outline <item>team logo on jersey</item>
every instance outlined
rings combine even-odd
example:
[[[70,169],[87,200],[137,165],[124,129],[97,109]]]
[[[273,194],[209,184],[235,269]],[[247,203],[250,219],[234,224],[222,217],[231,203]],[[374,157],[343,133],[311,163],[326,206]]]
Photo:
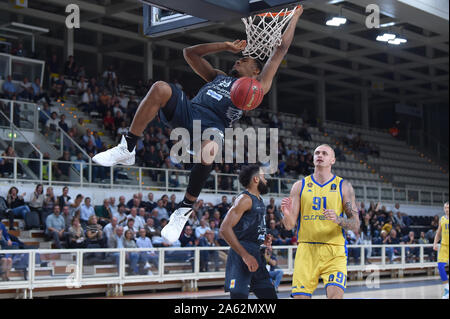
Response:
[[[331,187],[331,191],[336,191],[337,187],[337,185],[336,184],[332,184]]]
[[[230,281],[230,289],[236,288],[235,287],[235,279],[234,279]]]
[[[229,81],[225,80],[222,80],[218,85],[218,86],[225,87],[229,87],[231,85],[232,81],[233,80],[227,80]]]
[[[307,185],[310,189],[313,185],[312,183],[308,183]]]

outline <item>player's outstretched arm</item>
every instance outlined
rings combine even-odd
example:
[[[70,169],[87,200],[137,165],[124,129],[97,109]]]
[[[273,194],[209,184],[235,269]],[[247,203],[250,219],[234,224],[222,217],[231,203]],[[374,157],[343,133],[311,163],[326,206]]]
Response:
[[[267,94],[270,90],[274,76],[276,75],[277,71],[293,40],[297,23],[299,19],[303,12],[303,8],[301,5],[296,11],[283,35],[281,45],[275,49],[273,54],[266,63],[261,73],[257,78],[261,85],[265,94]]]
[[[233,228],[240,220],[245,212],[250,210],[252,207],[252,201],[250,197],[245,194],[241,194],[235,201],[233,205],[227,213],[221,225],[219,230],[220,234],[224,240],[228,243],[233,250],[241,256],[243,260],[247,265],[250,271],[252,272],[256,271],[258,267],[258,263],[254,257],[250,254],[247,251],[239,242],[233,230]]]
[[[213,66],[203,57],[206,55],[212,54],[224,51],[229,51],[233,53],[238,53],[245,49],[246,45],[246,40],[237,40],[233,42],[223,42],[202,44],[186,48],[182,51],[185,59],[192,69],[201,77],[206,81],[209,82],[213,81],[215,77],[219,74],[225,75],[225,72],[213,68]]]
[[[300,193],[303,185],[303,181],[297,181],[293,186],[291,190],[290,197],[282,199],[281,209],[283,213],[282,223],[287,230],[290,230],[294,228],[296,224],[300,210]]]
[[[339,225],[346,230],[352,230],[356,235],[359,231],[360,226],[359,213],[356,204],[355,193],[353,188],[350,182],[344,180],[342,185],[343,199],[343,203],[344,211],[348,219],[341,217],[337,217],[338,225]]]
[[[441,238],[441,231],[442,233],[441,223],[439,223],[438,229],[437,229],[434,240],[433,245],[433,249],[436,251],[438,251],[438,245],[439,241]]]

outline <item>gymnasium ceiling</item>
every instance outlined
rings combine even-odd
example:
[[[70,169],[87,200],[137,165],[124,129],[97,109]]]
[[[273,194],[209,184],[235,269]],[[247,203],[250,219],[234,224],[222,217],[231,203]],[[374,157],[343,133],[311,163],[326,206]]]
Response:
[[[402,102],[410,104],[419,103],[448,103],[449,77],[449,46],[448,11],[440,16],[411,8],[401,0],[318,0],[309,1],[297,27],[296,37],[286,59],[287,64],[279,70],[278,89],[281,94],[299,102],[315,99],[314,88],[320,79],[326,80],[327,98],[336,103],[347,103],[364,88],[371,90],[371,105]],[[143,63],[143,43],[152,41],[154,48],[154,66],[163,67],[167,65],[164,52],[170,56],[170,68],[183,72],[192,72],[182,58],[181,50],[187,46],[204,42],[227,41],[245,37],[242,22],[226,25],[216,25],[154,40],[142,36],[142,4],[137,0],[38,0],[28,1],[28,8],[16,10],[5,0],[0,0],[0,10],[22,15],[24,23],[32,22],[54,30],[51,34],[38,36],[37,41],[60,46],[64,46],[65,5],[73,3],[79,5],[81,10],[81,29],[74,32],[102,33],[102,45],[98,46],[91,36],[75,36],[75,49]],[[366,18],[365,7],[369,3],[392,4],[382,8],[381,24],[395,22],[393,27],[368,30],[365,25]],[[409,42],[396,47],[375,40],[378,35],[388,31],[401,35]],[[339,15],[340,11],[348,20],[347,24],[339,28],[328,27],[324,23],[330,16]],[[223,68],[230,67],[236,56],[224,52],[213,62]],[[381,85],[384,89],[373,89]]]

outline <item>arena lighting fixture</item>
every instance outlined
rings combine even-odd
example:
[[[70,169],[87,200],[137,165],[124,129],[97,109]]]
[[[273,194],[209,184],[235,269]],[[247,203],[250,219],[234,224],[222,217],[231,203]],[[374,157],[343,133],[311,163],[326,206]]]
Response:
[[[341,25],[346,24],[347,20],[346,18],[342,17],[333,17],[333,18],[327,21],[325,25],[338,27]]]
[[[398,45],[402,44],[407,42],[407,40],[402,38],[396,38],[393,40],[389,40],[388,42],[389,44]]]
[[[383,42],[387,42],[395,39],[397,35],[389,33],[384,33],[383,35],[379,35],[376,39],[378,41]]]
[[[343,18],[342,10],[342,6],[339,6],[339,16],[333,18],[328,20],[325,25],[338,27],[344,24],[346,24],[347,20],[344,16]]]

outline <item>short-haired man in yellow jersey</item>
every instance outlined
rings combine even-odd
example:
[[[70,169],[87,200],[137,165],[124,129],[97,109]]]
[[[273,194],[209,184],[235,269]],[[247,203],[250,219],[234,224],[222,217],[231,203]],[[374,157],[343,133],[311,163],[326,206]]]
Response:
[[[448,263],[449,259],[449,202],[447,201],[444,205],[444,209],[445,215],[441,217],[437,232],[436,233],[433,247],[435,251],[438,251],[438,243],[441,239],[441,244],[438,255],[438,268],[441,279],[444,285],[444,291],[442,299],[449,299],[449,288],[448,277],[445,268]]]
[[[283,225],[290,231],[297,223],[297,238],[298,246],[295,259],[292,289],[292,296],[296,298],[309,299],[317,287],[320,276],[325,284],[327,297],[335,299],[343,298],[347,280],[347,252],[345,230],[351,230],[355,233],[359,232],[360,222],[353,189],[350,183],[335,175],[331,171],[332,166],[336,161],[334,151],[329,145],[324,144],[317,147],[314,152],[314,163],[315,169],[313,174],[297,182],[292,186],[290,197],[282,199]]]

